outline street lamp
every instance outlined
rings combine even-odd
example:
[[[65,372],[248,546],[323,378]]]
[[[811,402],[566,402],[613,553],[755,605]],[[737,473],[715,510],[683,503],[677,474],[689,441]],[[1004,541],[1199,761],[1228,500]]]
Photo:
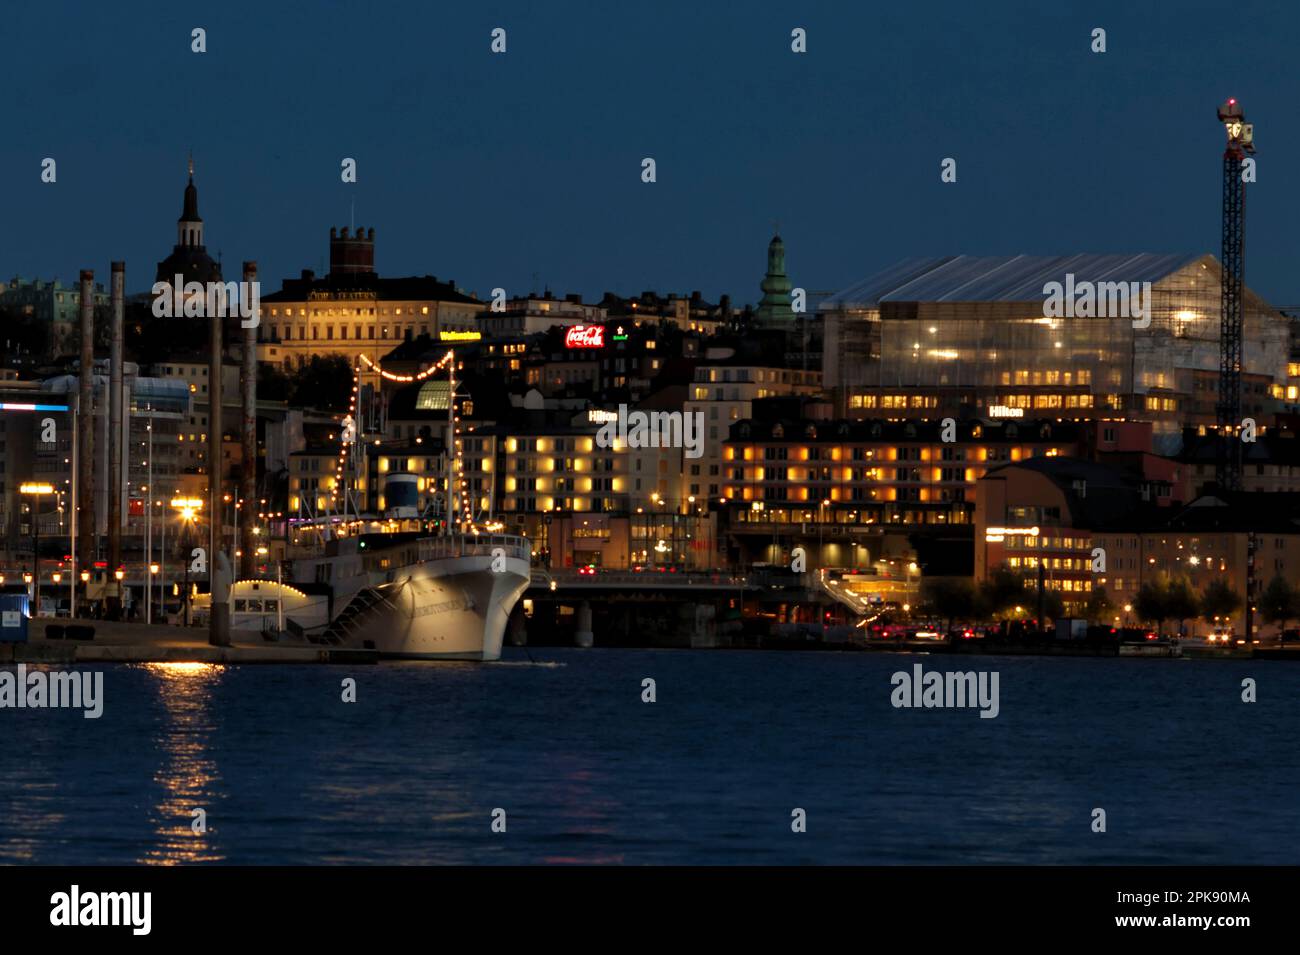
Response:
[[[830,499],[823,499],[820,503],[819,508],[818,531],[818,570],[824,568],[824,536],[825,508],[831,504]]]
[[[196,498],[176,498],[171,501],[171,506],[179,512],[187,532],[187,541],[198,511],[202,508],[203,500]],[[190,623],[190,615],[191,597],[189,579],[190,562],[188,555],[183,558],[184,570],[184,624],[187,628]]]
[[[39,543],[39,507],[41,495],[54,493],[55,489],[52,484],[45,482],[25,482],[20,485],[20,493],[35,498],[31,507],[33,544],[33,566],[35,574],[35,581],[33,591],[34,608],[32,615],[37,617],[40,613],[40,566]]]
[[[152,623],[152,602],[153,576],[158,574],[160,567],[158,563],[154,562],[149,564],[149,577],[145,585],[146,609],[146,623]]]

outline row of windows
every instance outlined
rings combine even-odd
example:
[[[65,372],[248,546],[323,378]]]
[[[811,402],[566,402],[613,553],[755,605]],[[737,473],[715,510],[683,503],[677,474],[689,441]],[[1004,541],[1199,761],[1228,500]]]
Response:
[[[417,327],[422,334],[430,334],[430,326],[426,324],[418,326],[379,326],[381,340],[391,339],[395,341],[400,334],[407,342],[413,338]],[[311,324],[310,329],[310,336],[307,335],[307,326],[302,325],[296,326],[298,341],[312,340],[335,340],[335,326]],[[261,340],[274,342],[295,340],[293,327],[286,326],[284,330],[286,334],[281,339],[279,326],[273,324],[268,326],[259,326],[259,335],[263,327],[267,330],[267,337]],[[363,340],[363,329],[366,333],[364,339],[375,340],[376,325],[354,325],[352,329],[352,340]],[[338,340],[349,340],[349,326],[341,324],[338,328]],[[324,333],[323,339],[321,333],[323,327]]]
[[[353,309],[337,308],[329,308],[325,309],[315,308],[311,309],[311,317],[335,317],[337,312],[338,317],[375,315],[377,310],[373,307],[365,308],[358,307]],[[282,313],[285,318],[292,318],[294,314],[294,308],[290,305],[282,308],[273,306],[270,310],[272,317],[279,317]],[[297,314],[301,317],[307,317],[308,313],[306,307],[298,307]],[[421,315],[428,315],[430,310],[428,305],[419,306]],[[397,316],[402,316],[404,312],[404,307],[396,307],[393,312]],[[390,310],[386,307],[382,307],[378,310],[380,315],[388,315]],[[406,307],[405,312],[409,315],[415,315],[415,307]]]

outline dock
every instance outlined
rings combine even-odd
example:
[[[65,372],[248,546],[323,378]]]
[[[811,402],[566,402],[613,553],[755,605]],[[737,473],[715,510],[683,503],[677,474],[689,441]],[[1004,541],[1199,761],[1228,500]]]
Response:
[[[227,648],[208,644],[206,629],[95,620],[73,620],[41,617],[30,620],[28,643],[0,643],[0,665],[15,663],[58,665],[86,664],[195,663],[220,664],[320,664],[353,665],[378,663],[378,654],[375,650],[338,648],[299,642],[269,642],[254,634],[232,633],[233,644]],[[93,628],[93,639],[46,639],[47,625],[59,627],[75,626]]]

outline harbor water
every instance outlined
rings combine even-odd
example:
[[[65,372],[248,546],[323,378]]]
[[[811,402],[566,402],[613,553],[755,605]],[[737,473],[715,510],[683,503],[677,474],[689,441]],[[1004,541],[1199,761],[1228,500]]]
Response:
[[[907,654],[508,649],[502,663],[315,666],[124,665],[103,667],[103,714],[94,720],[73,709],[0,709],[0,862],[59,864],[547,864],[956,864],[971,863],[1294,864],[1300,860],[1300,750],[1290,738],[1300,719],[1300,668],[1284,662],[997,657],[959,658]],[[984,719],[976,707],[895,707],[892,677],[923,669],[997,672],[998,716]],[[1245,679],[1254,680],[1256,702],[1242,702]],[[347,679],[355,680],[355,702],[343,702]],[[1095,831],[1096,809],[1105,810],[1105,832]]]

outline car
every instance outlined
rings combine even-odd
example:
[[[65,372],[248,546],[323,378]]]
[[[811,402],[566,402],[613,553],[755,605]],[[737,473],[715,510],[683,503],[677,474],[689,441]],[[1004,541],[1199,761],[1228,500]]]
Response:
[[[1282,630],[1280,637],[1280,642],[1284,644],[1291,643],[1300,643],[1300,629],[1291,628]]]

